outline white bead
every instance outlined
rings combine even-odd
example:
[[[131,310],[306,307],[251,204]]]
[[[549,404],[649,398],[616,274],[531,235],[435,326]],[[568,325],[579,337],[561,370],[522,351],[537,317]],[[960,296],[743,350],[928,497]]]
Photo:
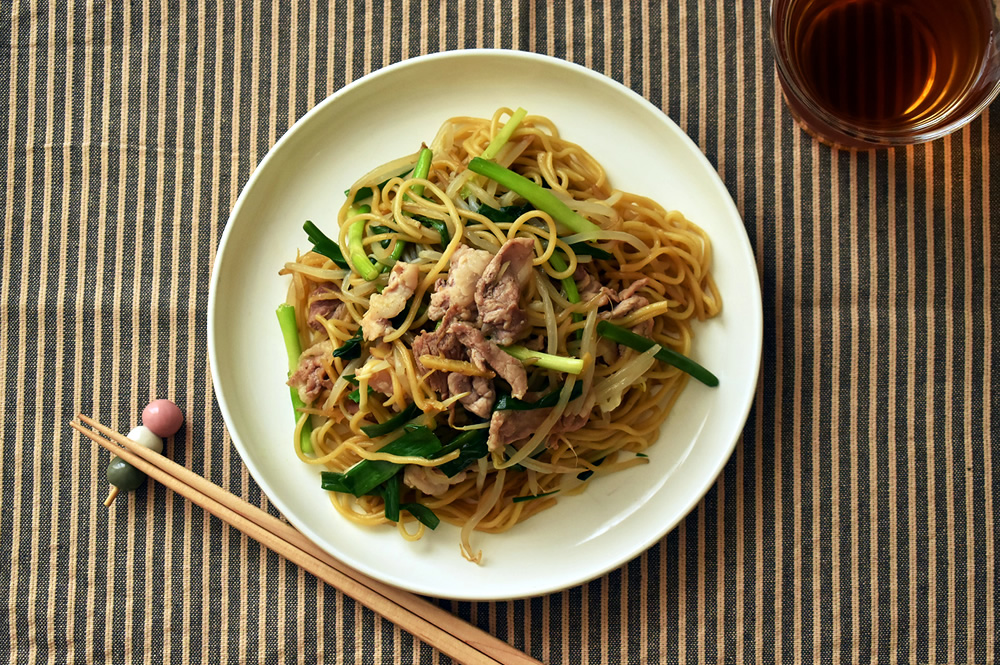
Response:
[[[127,438],[157,453],[162,453],[163,449],[163,442],[161,438],[155,434],[147,427],[141,425],[134,428],[128,433]]]

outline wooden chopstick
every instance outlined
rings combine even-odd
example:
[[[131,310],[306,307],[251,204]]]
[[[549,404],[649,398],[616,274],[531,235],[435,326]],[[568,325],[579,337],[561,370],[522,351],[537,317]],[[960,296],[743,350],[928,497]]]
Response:
[[[186,468],[132,441],[81,413],[80,419],[108,438],[70,422],[73,428],[146,474],[288,559],[459,662],[475,665],[542,665],[538,661],[502,641],[429,602],[407,592],[385,584],[349,568],[329,555],[292,527],[255,506],[247,503]]]

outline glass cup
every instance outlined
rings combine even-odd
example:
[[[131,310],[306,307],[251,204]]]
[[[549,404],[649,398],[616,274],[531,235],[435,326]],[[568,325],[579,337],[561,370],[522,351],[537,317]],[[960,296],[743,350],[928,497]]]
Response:
[[[778,76],[789,110],[804,129],[823,142],[842,148],[861,149],[921,143],[949,134],[977,117],[1000,92],[1000,23],[995,0],[771,0],[771,36]]]

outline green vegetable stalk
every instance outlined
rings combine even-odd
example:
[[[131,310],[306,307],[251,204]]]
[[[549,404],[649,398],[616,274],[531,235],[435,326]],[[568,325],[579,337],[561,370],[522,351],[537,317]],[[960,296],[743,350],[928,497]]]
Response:
[[[657,359],[677,368],[710,387],[714,387],[719,384],[719,380],[713,373],[689,358],[663,346],[655,355]],[[641,352],[645,352],[654,346],[657,342],[606,321],[600,321],[597,325],[597,332],[610,340]]]
[[[423,179],[427,178],[433,157],[433,152],[429,148],[423,147],[418,156],[418,160],[412,172],[412,177],[418,179]],[[384,262],[380,262],[379,272],[385,272],[391,268],[400,258],[406,246],[406,242],[397,238],[396,243],[389,257]],[[424,191],[424,185],[414,185],[411,189],[418,196],[422,196]]]
[[[301,353],[301,347],[299,339],[294,306],[283,304],[277,308],[276,313],[282,333],[288,358],[288,376],[297,369],[298,364]],[[312,429],[308,416],[301,430],[300,446],[304,454],[309,454],[313,452],[310,437]],[[296,388],[291,387],[290,392],[296,424],[299,418],[299,409],[305,408],[306,404],[302,401]]]
[[[435,454],[432,459],[442,457],[456,450],[459,450],[459,457],[443,464],[438,467],[447,477],[452,477],[464,470],[474,461],[488,455],[488,430],[481,429],[466,431],[459,435],[450,443]]]
[[[480,156],[482,159],[491,160],[496,156],[502,147],[506,144],[528,112],[523,108],[519,107],[512,115],[508,121],[501,129]]]
[[[528,349],[519,345],[514,345],[505,347],[501,347],[505,352],[523,362],[534,361],[537,366],[547,369],[575,375],[579,374],[583,371],[584,365],[583,360],[575,357],[564,357]]]
[[[350,225],[348,232],[349,252],[350,261],[356,271],[366,280],[373,281],[379,277],[380,269],[372,264],[365,253],[363,241],[366,220],[358,219]],[[371,212],[370,206],[364,205],[349,211],[348,218]]]
[[[419,503],[411,502],[400,504],[400,509],[408,512],[416,518],[420,522],[429,529],[434,530],[440,524],[440,520],[430,508]]]
[[[571,303],[579,303],[581,299],[577,286],[571,274],[569,277],[562,278],[561,282],[567,295],[567,300]],[[554,250],[548,261],[556,271],[562,272],[568,269],[568,265],[559,250]]]
[[[306,221],[303,226],[309,240],[314,246],[312,250],[329,258],[339,267],[343,269],[349,269],[350,265],[345,259],[339,247],[336,242],[329,238],[311,221]]]
[[[414,168],[412,177],[415,179],[425,179],[428,177],[431,164],[433,157],[433,151],[427,147],[423,147],[418,156],[418,160]],[[424,189],[424,185],[415,185],[410,189],[418,196],[423,196]]]
[[[576,233],[596,231],[601,231],[600,227],[585,219],[552,194],[532,181],[508,169],[477,156],[470,161],[469,169],[492,180],[523,197],[538,209],[549,214],[552,218]]]
[[[562,279],[561,282],[566,293],[567,299],[570,303],[579,303],[581,299],[574,277],[571,275]],[[563,258],[561,254],[557,248],[550,257],[549,261],[556,270],[561,272],[568,269],[568,265]],[[584,319],[583,315],[576,311],[572,316],[573,321],[578,323]],[[582,331],[577,329],[576,336],[578,338],[582,337]]]
[[[398,429],[418,415],[420,410],[415,403],[410,403],[403,411],[395,415],[385,422],[361,427],[362,431],[368,436],[373,438],[387,434]]]
[[[322,487],[326,490],[350,493],[358,497],[370,493],[402,470],[403,466],[384,460],[363,460],[343,473],[329,472],[321,472]],[[406,431],[402,436],[383,446],[378,452],[405,457],[413,456],[428,458],[442,447],[440,441],[426,426],[408,426]]]
[[[561,388],[556,388],[535,402],[530,402],[518,399],[505,392],[501,392],[498,396],[493,408],[494,411],[513,410],[521,411],[555,407],[558,402],[561,394]],[[568,402],[571,402],[578,398],[582,395],[583,383],[581,382],[574,383]]]

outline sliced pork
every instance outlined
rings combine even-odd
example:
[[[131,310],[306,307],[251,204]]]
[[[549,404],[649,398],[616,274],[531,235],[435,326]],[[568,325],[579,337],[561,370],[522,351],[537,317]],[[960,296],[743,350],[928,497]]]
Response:
[[[448,373],[447,378],[448,391],[453,395],[468,393],[458,400],[468,411],[480,417],[485,418],[489,417],[496,398],[493,381],[484,377],[473,377],[457,373]]]
[[[298,367],[288,380],[287,385],[297,388],[301,399],[306,405],[314,402],[324,389],[331,389],[334,381],[329,377],[323,364],[320,359],[327,354],[332,361],[332,345],[328,340],[314,345],[300,355]]]
[[[529,238],[515,238],[505,243],[490,261],[476,287],[475,300],[483,333],[499,344],[508,345],[518,340],[527,328],[526,312],[520,307],[521,293],[530,278],[534,251],[534,241]]]
[[[449,315],[437,330],[424,332],[415,338],[412,348],[418,372],[425,376],[429,371],[420,361],[421,356],[428,355],[457,360],[471,361],[479,370],[492,370],[511,385],[512,394],[519,398],[527,391],[527,374],[521,362],[506,353],[495,344],[486,339],[479,329],[467,322],[453,322]],[[462,393],[471,393],[460,400],[467,409],[482,417],[488,417],[496,398],[493,381],[484,377],[470,377],[462,374],[445,372],[438,370],[428,374],[427,382],[443,399]]]
[[[435,286],[435,290],[430,299],[430,303],[427,313],[430,320],[441,320],[449,310],[457,320],[474,321],[477,316],[475,298],[477,284],[493,256],[488,251],[474,249],[463,245],[458,247],[451,257],[447,280],[438,280]]]
[[[407,302],[416,290],[419,279],[419,269],[417,265],[403,262],[397,262],[389,276],[388,284],[381,294],[373,294],[370,299],[369,309],[364,315],[361,322],[364,340],[373,340],[395,331],[390,320],[405,309]]]
[[[615,299],[617,303],[612,310],[607,318],[623,318],[649,304],[649,300],[644,296],[637,294],[638,290],[645,286],[650,282],[649,278],[643,278],[634,282],[627,288],[622,291]]]
[[[315,330],[322,330],[325,325],[316,317],[321,317],[325,320],[339,319],[343,317],[347,307],[340,299],[340,288],[335,284],[318,284],[309,295],[308,302],[308,326]]]
[[[455,334],[468,355],[469,360],[480,369],[492,368],[496,373],[510,384],[512,393],[517,398],[522,398],[527,390],[527,375],[522,363],[505,352],[494,343],[486,339],[482,332],[473,326],[463,323],[456,323],[449,326],[450,332]]]
[[[465,351],[463,345],[454,334],[450,334],[448,330],[449,327],[447,321],[438,330],[423,332],[415,338],[412,344],[412,351],[418,373],[422,376],[427,375],[426,380],[430,387],[444,399],[450,394],[447,381],[447,374],[440,371],[431,372],[420,361],[420,357],[426,355],[458,360],[465,360]]]
[[[493,451],[499,450],[510,444],[529,439],[536,433],[543,423],[551,414],[552,408],[523,411],[498,411],[493,414],[490,425],[488,443],[488,450]],[[576,431],[585,426],[589,419],[589,412],[584,415],[575,415],[565,414],[556,421],[550,431],[550,436],[561,433]]]
[[[617,301],[618,295],[615,291],[603,285],[579,264],[573,276],[574,277],[582,302],[589,302],[595,297],[599,298],[597,305],[598,308],[605,306],[614,300]]]
[[[628,287],[612,298],[614,305],[610,311],[600,312],[599,317],[603,319],[619,319],[628,316],[649,304],[649,300],[645,296],[638,294],[638,291],[649,283],[649,278],[643,278],[634,282]],[[642,335],[649,335],[653,328],[653,321],[649,319],[638,323],[631,328],[632,332]]]

